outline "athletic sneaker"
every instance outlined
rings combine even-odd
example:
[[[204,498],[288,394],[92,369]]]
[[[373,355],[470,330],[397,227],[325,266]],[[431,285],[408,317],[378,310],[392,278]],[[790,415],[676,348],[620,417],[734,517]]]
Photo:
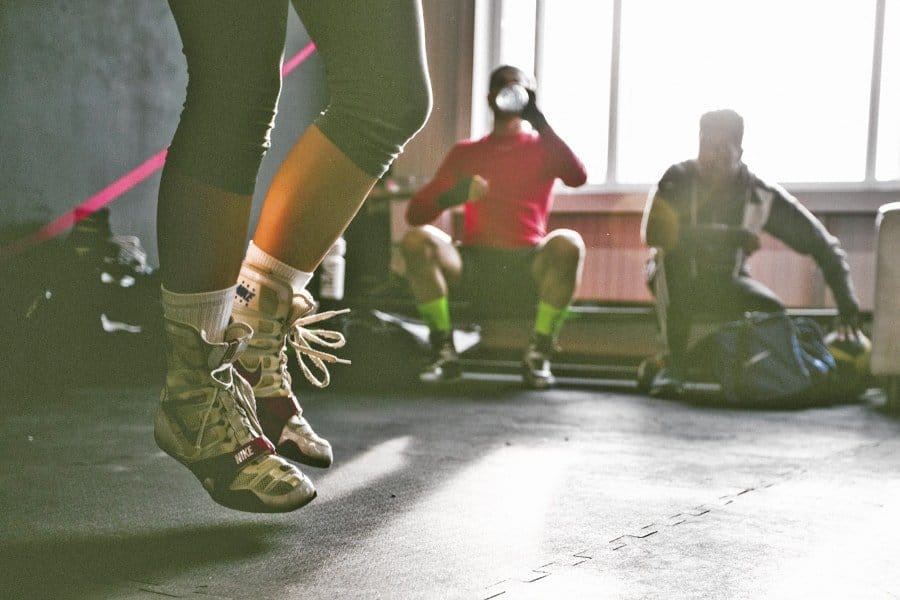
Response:
[[[522,369],[523,381],[526,387],[533,389],[546,389],[555,385],[555,378],[551,371],[551,363],[550,358],[555,352],[554,342],[550,336],[536,334],[532,339],[524,355],[522,362]]]
[[[648,394],[655,397],[668,398],[678,398],[684,393],[684,380],[679,369],[674,368],[672,365],[664,365],[654,377]]]
[[[452,337],[452,332],[434,332],[430,333],[430,343],[432,350],[432,360],[419,374],[420,381],[427,383],[454,381],[461,377],[462,371]]]
[[[294,349],[301,372],[312,385],[322,388],[330,384],[330,374],[325,363],[350,363],[312,345],[334,349],[345,346],[345,337],[339,332],[320,329],[308,329],[307,326],[350,311],[346,310],[315,313],[316,304],[308,292],[295,295],[290,285],[277,280],[245,264],[241,269],[233,312],[234,319],[249,324],[255,332],[247,350],[236,362],[237,371],[253,386],[260,421],[267,437],[274,442],[279,454],[295,461],[314,467],[327,468],[334,462],[331,444],[315,432],[303,415],[302,409],[292,389],[291,375],[288,371],[287,344]]]
[[[228,326],[223,343],[209,343],[203,333],[188,325],[166,320],[165,327],[168,345],[166,382],[155,418],[155,439],[160,448],[191,470],[214,500],[223,506],[248,512],[286,512],[300,508],[315,498],[316,492],[311,482],[299,469],[275,454],[275,449],[264,435],[257,417],[251,388],[235,371],[233,363],[244,349],[253,331],[248,326],[236,323]]]

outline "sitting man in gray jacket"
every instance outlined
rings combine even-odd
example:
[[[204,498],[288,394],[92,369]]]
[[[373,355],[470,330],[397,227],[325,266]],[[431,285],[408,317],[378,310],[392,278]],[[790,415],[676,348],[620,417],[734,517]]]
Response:
[[[644,210],[641,232],[644,243],[655,248],[648,272],[667,354],[664,362],[669,381],[679,383],[684,374],[684,362],[692,316],[698,313],[712,313],[729,320],[737,320],[747,311],[779,312],[784,310],[783,304],[771,290],[749,276],[746,260],[760,245],[759,235],[763,230],[796,251],[813,257],[835,297],[840,316],[840,327],[845,335],[857,335],[859,308],[846,257],[837,238],[831,235],[817,218],[781,187],[766,183],[750,172],[742,160],[743,118],[733,110],[716,110],[701,116],[698,157],[670,166],[651,193]]]

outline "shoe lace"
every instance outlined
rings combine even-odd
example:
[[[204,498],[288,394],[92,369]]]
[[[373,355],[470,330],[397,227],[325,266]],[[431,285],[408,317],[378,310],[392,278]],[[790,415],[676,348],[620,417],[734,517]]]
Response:
[[[221,387],[222,392],[216,393],[204,411],[195,447],[199,450],[202,446],[203,439],[212,418],[219,418],[221,413],[228,413],[231,408],[238,414],[241,424],[251,432],[251,438],[261,435],[262,427],[256,414],[255,399],[250,385],[234,368],[232,363],[228,362],[221,365],[210,372],[211,376]],[[222,398],[229,398],[233,402],[228,402]],[[227,415],[223,421],[229,422]]]
[[[313,344],[327,348],[336,349],[343,347],[346,343],[345,337],[341,332],[324,329],[311,329],[307,326],[350,312],[349,308],[322,312],[299,317],[292,322],[288,328],[287,340],[296,353],[298,365],[307,381],[318,388],[324,388],[330,384],[330,374],[326,363],[351,364],[351,361],[340,358],[329,352],[312,348]],[[321,379],[316,375],[303,357],[308,359],[321,375]]]

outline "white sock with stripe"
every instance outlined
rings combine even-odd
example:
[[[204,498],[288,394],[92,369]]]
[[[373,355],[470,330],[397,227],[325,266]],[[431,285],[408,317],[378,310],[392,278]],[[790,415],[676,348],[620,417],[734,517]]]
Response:
[[[183,294],[171,292],[161,286],[161,291],[164,316],[173,321],[191,326],[199,330],[205,331],[208,342],[217,343],[222,342],[224,338],[224,333],[230,319],[236,286],[216,291]]]
[[[272,276],[283,282],[289,283],[294,293],[299,293],[306,288],[313,274],[294,268],[263,251],[251,241],[245,258],[244,263],[251,265],[268,276]]]

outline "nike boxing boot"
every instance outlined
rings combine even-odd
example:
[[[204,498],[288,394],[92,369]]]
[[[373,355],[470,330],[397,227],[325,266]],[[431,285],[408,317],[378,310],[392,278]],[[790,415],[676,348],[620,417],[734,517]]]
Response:
[[[247,351],[236,361],[236,367],[253,387],[261,424],[266,435],[275,445],[279,454],[297,462],[326,469],[334,462],[331,444],[315,432],[303,415],[303,411],[293,390],[288,365],[287,346],[291,346],[295,352],[301,372],[312,385],[322,388],[330,384],[330,374],[325,363],[350,363],[327,352],[313,348],[313,344],[334,350],[345,345],[345,338],[340,332],[307,328],[307,326],[350,311],[346,310],[315,313],[316,304],[307,290],[295,295],[290,284],[246,262],[241,269],[232,315],[234,319],[249,324],[255,331]],[[317,377],[307,361],[319,372]]]
[[[253,331],[246,325],[233,323],[226,329],[224,343],[209,343],[204,331],[166,318],[165,327],[167,346],[167,374],[155,420],[155,439],[160,448],[191,470],[214,500],[223,506],[248,512],[287,512],[301,507],[315,498],[316,492],[311,482],[298,468],[276,454],[274,446],[265,436],[258,420],[251,387],[235,372],[234,363],[245,349]]]

